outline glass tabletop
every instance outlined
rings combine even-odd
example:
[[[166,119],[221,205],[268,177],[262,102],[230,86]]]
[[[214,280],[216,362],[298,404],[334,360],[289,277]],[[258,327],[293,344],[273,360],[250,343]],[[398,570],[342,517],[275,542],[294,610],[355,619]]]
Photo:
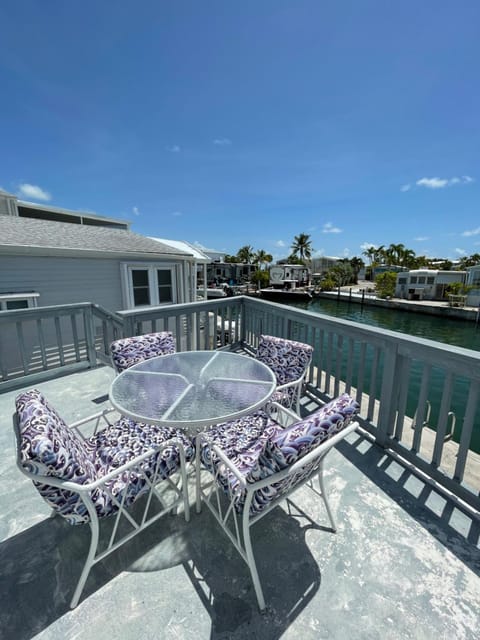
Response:
[[[156,357],[133,366],[121,373],[113,382],[110,389],[110,399],[114,407],[121,413],[138,421],[152,424],[176,426],[191,430],[233,419],[263,406],[275,390],[276,380],[270,368],[251,357],[224,351],[189,351]]]

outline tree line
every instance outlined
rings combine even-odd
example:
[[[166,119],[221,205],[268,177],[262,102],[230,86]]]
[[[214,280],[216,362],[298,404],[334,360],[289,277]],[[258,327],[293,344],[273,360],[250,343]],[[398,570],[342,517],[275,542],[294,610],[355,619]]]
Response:
[[[315,284],[326,290],[351,284],[357,284],[360,271],[366,266],[366,278],[371,280],[375,267],[382,266],[389,266],[402,267],[409,269],[428,268],[440,270],[451,270],[454,266],[460,270],[480,263],[480,253],[475,253],[469,256],[463,256],[454,264],[450,259],[432,258],[422,255],[417,255],[413,249],[408,248],[402,243],[396,244],[392,243],[387,246],[382,245],[377,247],[372,245],[365,249],[362,254],[368,259],[368,266],[361,257],[343,258],[337,260],[336,264],[327,270]],[[250,245],[245,245],[238,250],[237,254],[224,256],[225,262],[234,262],[258,265],[258,270],[252,276],[253,281],[269,281],[265,272],[274,259],[271,254],[262,249],[256,250]],[[314,251],[310,235],[305,233],[301,233],[295,237],[290,247],[290,254],[283,262],[289,264],[302,264],[308,267]]]

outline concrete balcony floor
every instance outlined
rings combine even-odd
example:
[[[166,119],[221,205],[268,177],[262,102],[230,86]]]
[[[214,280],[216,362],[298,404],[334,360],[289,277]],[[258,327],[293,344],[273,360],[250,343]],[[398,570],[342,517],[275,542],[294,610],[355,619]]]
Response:
[[[92,570],[78,608],[72,611],[68,607],[89,543],[89,526],[73,527],[60,518],[49,518],[49,510],[32,485],[16,468],[11,420],[17,391],[0,395],[0,603],[0,638],[18,640],[33,638],[98,640],[150,638],[173,639],[324,639],[478,639],[480,632],[480,577],[479,522],[461,510],[455,502],[439,494],[362,435],[354,435],[331,453],[328,460],[327,487],[339,530],[332,534],[321,501],[307,486],[259,522],[253,530],[253,543],[268,608],[263,615],[259,613],[248,569],[206,509],[186,523],[182,514],[163,518]],[[102,408],[114,371],[105,367],[36,384],[69,423]],[[310,411],[316,407],[308,403],[303,410]]]

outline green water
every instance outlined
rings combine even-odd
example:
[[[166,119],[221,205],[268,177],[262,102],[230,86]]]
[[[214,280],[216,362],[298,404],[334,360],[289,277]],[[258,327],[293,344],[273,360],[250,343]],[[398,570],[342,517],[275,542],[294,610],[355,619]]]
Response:
[[[470,349],[480,351],[480,325],[474,322],[434,316],[343,301],[319,298],[305,303],[296,303],[292,306],[325,315],[336,317],[398,332]],[[454,432],[454,440],[459,442],[468,392],[468,382],[457,377],[451,407],[456,416],[456,424]],[[443,390],[445,371],[441,372],[433,368],[429,388],[429,399],[431,403],[430,427],[436,423]],[[411,372],[412,378],[407,403],[407,415],[413,415],[417,402],[418,394],[421,382],[421,363],[413,363]],[[473,451],[480,452],[480,406],[475,421],[470,446]],[[367,368],[371,365],[367,362]]]
[[[317,298],[309,302],[303,303],[296,303],[292,306],[323,314],[403,333],[475,350],[480,351],[480,326],[470,321],[459,320],[378,307],[321,298]]]

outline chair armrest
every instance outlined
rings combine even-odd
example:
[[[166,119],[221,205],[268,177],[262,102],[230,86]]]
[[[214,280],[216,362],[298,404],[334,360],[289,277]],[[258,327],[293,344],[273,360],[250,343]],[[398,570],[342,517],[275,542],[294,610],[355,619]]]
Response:
[[[292,381],[283,384],[276,387],[276,391],[282,391],[289,388],[299,386],[304,380],[305,376],[305,372],[304,372],[301,377]]]
[[[231,473],[236,477],[243,488],[247,486],[245,479],[229,458],[226,455],[222,449],[217,445],[212,443],[209,439],[207,434],[201,433],[197,442],[197,446],[202,447],[203,444],[210,448],[218,457]]]
[[[81,484],[68,480],[63,480],[54,476],[41,475],[32,473],[25,469],[20,461],[16,461],[21,471],[36,483],[50,485],[81,494],[90,492],[100,487],[104,484],[120,476],[127,471],[137,467],[146,459],[158,453],[174,441],[179,450],[181,465],[185,465],[185,451],[182,443],[174,438],[152,448],[111,471],[107,474],[98,478],[92,482],[85,484]]]
[[[268,415],[268,416],[280,425],[283,428],[287,427],[294,423],[302,419],[298,414],[291,409],[284,406],[276,402],[270,402],[265,406],[264,410]]]
[[[290,476],[294,476],[300,472],[303,468],[314,462],[318,459],[320,462],[330,450],[344,438],[359,427],[359,422],[351,422],[346,428],[320,444],[307,454],[288,467],[261,480],[258,480],[253,483],[246,483],[246,487],[249,492],[254,492],[264,487],[272,485],[281,481]]]
[[[111,422],[108,420],[107,416],[108,414],[116,412],[115,408],[110,407],[87,417],[74,422],[69,425],[69,428],[75,430],[78,435],[83,439],[85,438],[81,431],[78,427],[87,423],[96,421],[93,434],[95,435],[97,432],[100,424],[102,420],[105,422],[105,426],[111,426]]]

